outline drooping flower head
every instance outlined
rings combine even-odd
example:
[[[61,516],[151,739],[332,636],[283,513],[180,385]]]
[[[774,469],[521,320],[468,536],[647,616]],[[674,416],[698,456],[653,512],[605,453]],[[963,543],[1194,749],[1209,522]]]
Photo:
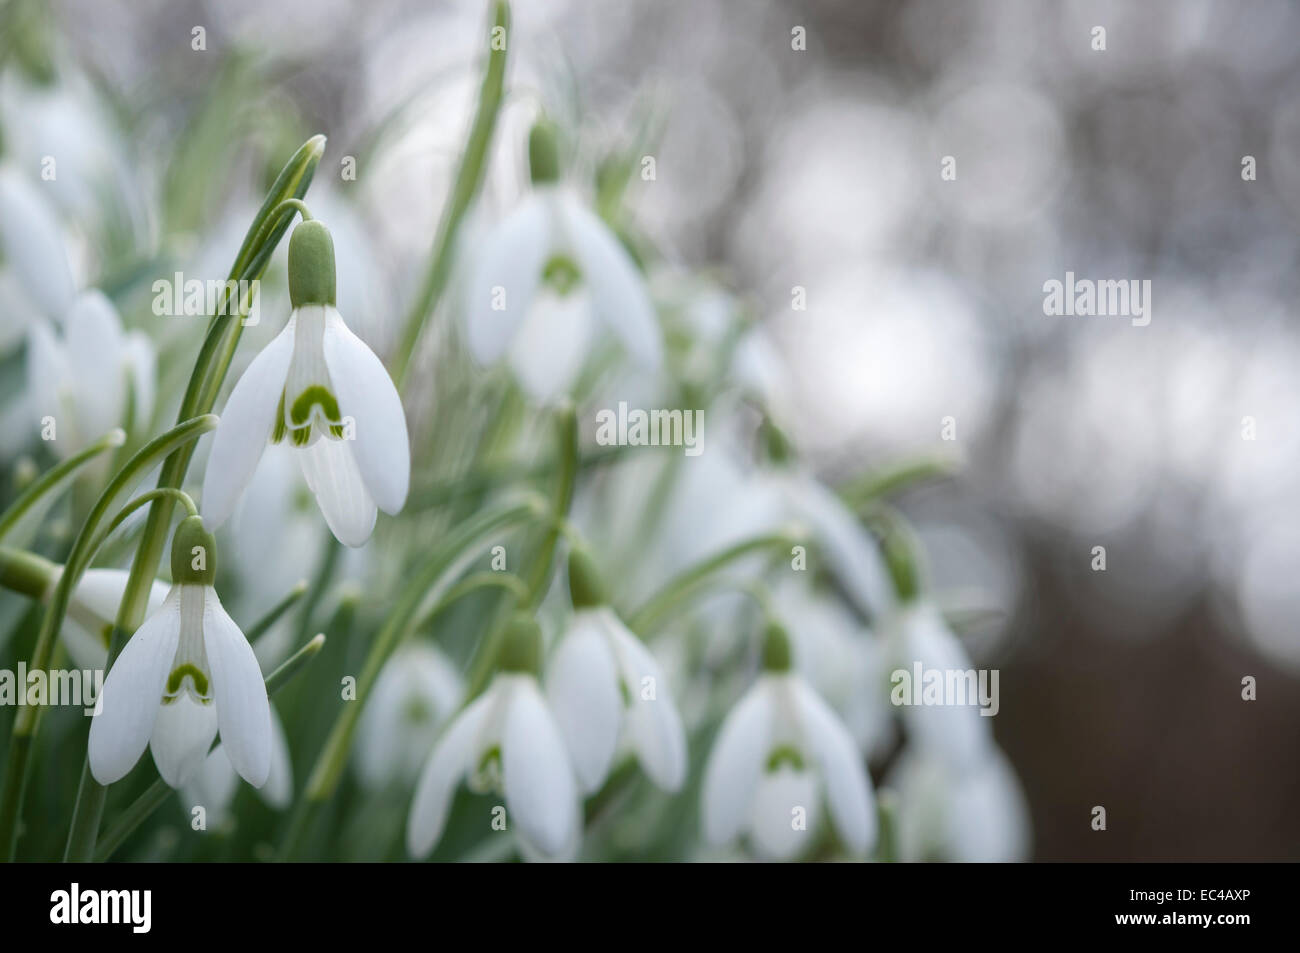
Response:
[[[216,543],[199,516],[183,519],[172,539],[171,560],[173,584],[160,609],[147,618],[127,644],[110,671],[101,692],[98,712],[92,721],[88,750],[91,773],[100,784],[111,784],[129,773],[147,746],[151,748],[161,777],[174,788],[186,783],[201,766],[217,733],[235,771],[257,788],[267,781],[271,755],[271,726],[269,704],[260,667],[247,639],[223,608],[213,586],[216,569]]]
[[[472,267],[467,292],[467,336],[472,355],[483,365],[506,359],[525,390],[537,400],[553,400],[567,391],[590,353],[599,324],[614,332],[631,358],[639,365],[653,371],[661,362],[662,344],[652,300],[635,262],[614,234],[575,192],[561,184],[555,128],[544,120],[535,126],[528,142],[533,189],[517,208],[485,236]]]
[[[508,826],[517,833],[522,855],[528,860],[567,860],[576,855],[580,834],[578,789],[559,728],[536,679],[541,653],[541,633],[534,619],[521,615],[512,621],[503,641],[496,674],[487,689],[456,716],[435,747],[421,775],[410,810],[407,831],[407,849],[413,857],[425,857],[441,839],[455,790],[463,778],[474,792],[499,791],[504,797]]]
[[[764,672],[726,717],[719,731],[705,771],[701,798],[705,840],[721,846],[745,834],[758,854],[782,861],[807,852],[819,827],[824,803],[836,833],[850,853],[863,856],[874,845],[878,825],[872,787],[851,735],[827,705],[791,667],[789,640],[781,626],[770,623],[764,641]]]
[[[410,456],[404,413],[395,386],[378,357],[347,327],[336,308],[334,252],[329,230],[317,220],[306,220],[295,228],[289,246],[290,297],[294,309],[284,330],[254,359],[231,393],[215,437],[205,476],[202,504],[205,517],[215,529],[229,517],[269,443],[283,443],[294,448],[305,478],[332,532],[344,545],[362,546],[371,535],[379,508],[393,515],[403,507],[409,486]]]
[[[672,793],[680,789],[686,775],[687,749],[681,719],[657,661],[642,642],[624,624],[609,605],[591,557],[576,547],[569,555],[569,580],[574,615],[550,661],[546,683],[548,699],[571,755],[580,784],[587,793],[597,791],[608,774],[622,739],[657,786]]]

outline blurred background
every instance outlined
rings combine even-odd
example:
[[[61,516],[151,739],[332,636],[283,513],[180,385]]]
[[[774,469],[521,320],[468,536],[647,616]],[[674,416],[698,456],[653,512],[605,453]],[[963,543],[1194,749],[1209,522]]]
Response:
[[[1300,7],[1285,0],[1129,2],[658,0],[517,3],[509,90],[483,194],[486,211],[509,209],[527,183],[526,130],[542,108],[573,130],[570,152],[600,201],[605,156],[654,157],[654,179],[633,175],[619,194],[623,233],[658,251],[657,289],[700,274],[753,317],[770,346],[773,413],[831,485],[887,460],[940,452],[961,457],[959,475],[911,490],[898,502],[928,545],[936,588],[975,594],[982,620],[966,638],[978,665],[1001,669],[1001,710],[993,730],[1024,785],[1037,860],[1300,860],[1300,331],[1294,310],[1300,287]],[[138,260],[101,261],[104,233],[129,234],[136,249],[162,234],[183,236],[173,255],[216,277],[231,258],[270,172],[311,132],[330,137],[310,200],[355,221],[349,321],[383,354],[436,227],[478,88],[485,3],[216,0],[68,0],[53,5],[60,99],[7,67],[0,94],[6,155],[44,154],[51,136],[69,135],[65,176],[117,183],[118,213],[71,247],[72,263],[128,281]],[[1071,271],[1081,278],[1151,280],[1151,320],[1044,315],[1044,283]],[[85,121],[105,126],[93,148],[76,148]],[[1107,831],[1090,829],[1092,806],[1107,807]],[[1244,677],[1257,678],[1258,700],[1242,701]],[[72,102],[97,104],[92,119],[71,115]],[[345,156],[355,159],[356,181],[339,174]],[[1095,546],[1105,547],[1106,571],[1093,571]],[[194,27],[204,27],[206,51],[193,50]]]

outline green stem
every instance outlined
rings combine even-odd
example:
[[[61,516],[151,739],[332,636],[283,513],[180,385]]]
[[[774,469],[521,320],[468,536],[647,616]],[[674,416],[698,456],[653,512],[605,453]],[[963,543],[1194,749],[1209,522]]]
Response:
[[[245,635],[250,644],[255,643],[258,638],[264,634],[287,612],[302,598],[307,591],[307,584],[305,580],[296,584],[285,596],[250,627],[246,631]]]
[[[491,48],[468,141],[460,161],[452,192],[441,219],[424,282],[404,323],[400,342],[394,354],[392,376],[401,389],[425,321],[435,308],[449,277],[460,225],[484,178],[487,155],[503,96],[508,42]],[[504,0],[496,0],[491,35],[499,28],[508,32],[510,19],[509,4]]]
[[[118,499],[162,459],[215,427],[218,419],[210,414],[185,422],[152,441],[134,455],[112,479],[93,507],[71,549],[66,564],[43,615],[29,667],[33,670],[44,670],[48,667],[57,634],[61,630],[73,589],[94,558],[96,546],[103,541],[98,532],[100,524]],[[0,794],[0,855],[11,860],[16,849],[16,834],[30,752],[30,740],[37,730],[41,706],[23,706],[14,721],[4,789]]]
[[[440,600],[467,565],[480,556],[480,548],[492,535],[509,525],[541,516],[545,510],[536,499],[529,499],[479,514],[459,526],[418,570],[398,600],[372,644],[356,683],[356,698],[341,710],[317,759],[281,850],[282,859],[292,856],[316,809],[334,793],[344,768],[357,722],[375,682],[387,660],[400,644],[424,604]]]
[[[528,593],[526,585],[518,576],[500,571],[486,571],[466,577],[448,590],[445,596],[426,613],[412,628],[417,631],[424,629],[430,625],[435,618],[460,599],[474,592],[488,588],[504,588],[520,600],[527,599]]]
[[[877,500],[924,481],[951,477],[958,469],[960,461],[950,456],[931,455],[902,461],[893,465],[870,472],[840,487],[838,493],[850,508],[859,509]]]
[[[680,573],[666,584],[663,588],[629,616],[629,627],[644,637],[680,602],[687,598],[693,591],[706,583],[711,575],[734,561],[757,551],[783,549],[788,551],[790,547],[801,544],[800,540],[778,533],[754,537],[736,544]]]
[[[33,482],[0,516],[0,539],[5,538],[19,522],[44,495],[54,490],[67,479],[73,476],[79,468],[96,456],[106,451],[120,447],[125,443],[126,435],[121,429],[114,429],[82,451],[53,467]]]
[[[569,405],[559,409],[556,422],[557,454],[560,464],[552,506],[547,518],[547,526],[540,550],[534,559],[527,584],[529,595],[523,603],[533,612],[545,597],[557,543],[564,530],[575,487],[578,462],[578,432],[575,408]],[[513,612],[521,600],[507,597],[499,607],[497,615],[486,636],[480,640],[472,660],[467,681],[466,701],[471,700],[483,691],[492,675],[500,643]]]
[[[107,827],[98,842],[98,846],[94,851],[94,859],[99,862],[107,862],[116,851],[166,800],[173,790],[164,780],[158,778]],[[318,634],[295,653],[264,680],[268,696],[273,696],[299,672],[323,647],[325,640],[324,634]],[[220,741],[214,741],[211,751],[220,745]],[[72,853],[70,841],[68,855]],[[66,859],[78,859],[67,855]]]

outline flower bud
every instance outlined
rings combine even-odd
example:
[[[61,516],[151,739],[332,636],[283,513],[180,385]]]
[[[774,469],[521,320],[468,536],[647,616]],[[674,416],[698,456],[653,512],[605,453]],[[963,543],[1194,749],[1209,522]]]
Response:
[[[336,302],[335,254],[332,238],[327,227],[319,221],[312,219],[300,223],[291,234],[288,255],[288,272],[291,303],[294,309],[309,305],[323,305],[334,306]]]

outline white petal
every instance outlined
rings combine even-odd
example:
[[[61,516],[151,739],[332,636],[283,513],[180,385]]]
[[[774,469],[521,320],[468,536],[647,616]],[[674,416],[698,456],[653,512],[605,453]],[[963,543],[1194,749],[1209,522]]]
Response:
[[[549,195],[534,193],[524,199],[516,209],[486,235],[479,249],[471,280],[467,288],[466,315],[468,343],[473,356],[480,364],[490,364],[504,356],[517,328],[530,307],[552,244],[552,227]],[[498,288],[504,295],[504,302],[499,297]],[[498,311],[493,304],[504,304]]]
[[[546,856],[560,855],[570,842],[578,823],[578,794],[570,763],[557,725],[534,679],[524,676],[515,680],[501,740],[503,782],[507,811],[522,833]]]
[[[616,645],[625,684],[632,697],[626,731],[642,766],[653,782],[664,791],[676,792],[684,782],[687,768],[687,752],[685,734],[680,717],[658,662],[642,642],[609,610],[606,615],[609,635]]]
[[[852,853],[862,855],[871,849],[876,839],[877,818],[872,788],[857,747],[848,731],[824,701],[799,678],[793,680],[794,697],[805,732],[805,743],[816,762],[826,789],[827,800],[836,829],[842,840]]]
[[[6,257],[28,294],[48,318],[61,321],[73,301],[75,286],[60,226],[49,203],[20,174],[4,168],[0,173],[0,238]]]
[[[492,701],[492,694],[490,689],[464,709],[453,721],[434,749],[419,779],[408,817],[407,838],[408,853],[415,858],[425,857],[440,840],[455,789],[467,773],[480,727]]]
[[[571,244],[585,284],[589,288],[596,315],[611,327],[636,362],[649,369],[657,369],[662,357],[661,332],[645,281],[630,255],[607,226],[582,203],[568,194],[560,197],[559,207],[565,224],[565,236]]]
[[[227,818],[227,812],[237,788],[239,779],[222,747],[218,746],[208,754],[201,767],[182,787],[180,796],[186,815],[199,805],[204,808],[209,829],[221,826]]]
[[[813,478],[801,475],[789,481],[789,493],[797,516],[809,523],[819,543],[824,546],[830,566],[854,604],[869,617],[877,618],[891,609],[894,601],[891,585],[883,560],[873,540],[848,508],[827,488]]]
[[[702,789],[702,806],[704,833],[707,842],[716,845],[724,844],[735,838],[750,818],[750,811],[770,744],[773,713],[770,686],[761,677],[730,712],[720,728],[706,767]]]
[[[354,441],[338,440],[322,437],[309,446],[296,451],[304,476],[315,497],[329,527],[339,541],[348,546],[361,547],[370,538],[377,516],[377,508],[364,483],[353,450]]]
[[[293,790],[293,772],[288,744],[282,722],[272,706],[270,710],[272,734],[271,743],[270,768],[266,783],[259,791],[260,796],[271,807],[282,810],[288,807],[292,800]]]
[[[563,297],[545,288],[537,293],[510,347],[510,364],[524,389],[538,402],[549,403],[569,392],[582,368],[590,348],[593,331],[590,297],[586,289],[579,287]]]
[[[70,385],[71,373],[64,348],[51,326],[43,321],[38,321],[29,329],[26,359],[28,396],[33,426],[39,426],[42,417],[53,416],[57,425],[66,430],[76,422],[65,420],[63,391]],[[54,448],[67,455],[72,448],[62,448],[62,443],[56,439]]]
[[[622,718],[622,701],[618,685],[619,675],[598,619],[590,611],[575,614],[570,630],[560,641],[548,664],[546,686],[548,700],[572,760],[579,783],[587,794],[596,791],[605,780],[616,750]]]
[[[127,422],[132,426],[147,428],[152,418],[155,398],[156,358],[152,343],[148,337],[139,331],[131,331],[125,335],[124,357],[134,405],[134,421]]]
[[[161,703],[163,691],[177,647],[180,628],[180,589],[173,586],[162,607],[145,621],[128,642],[108,674],[101,692],[98,709],[90,728],[88,756],[92,774],[101,785],[114,783],[130,771],[148,744]]]
[[[792,859],[806,851],[810,846],[811,835],[817,831],[820,818],[819,790],[816,777],[809,770],[797,771],[789,764],[784,764],[773,772],[765,772],[759,780],[749,825],[751,843],[756,853],[764,859],[783,861]]]
[[[991,719],[981,715],[978,704],[958,705],[936,705],[912,704],[903,706],[902,713],[910,737],[917,746],[940,757],[955,768],[970,766],[984,758],[992,748]],[[899,624],[903,627],[903,655],[898,664],[912,676],[917,662],[921,664],[923,673],[937,671],[946,677],[947,673],[974,671],[973,663],[961,642],[950,630],[936,609],[927,604],[908,609]],[[918,695],[922,694],[923,686],[915,685],[912,690]]]
[[[231,514],[244,488],[251,478],[270,438],[293,351],[294,318],[251,363],[233,389],[226,403],[214,438],[205,473],[202,497],[202,514],[210,530],[220,526]]]
[[[409,643],[393,654],[382,670],[357,725],[357,740],[353,747],[359,776],[368,787],[379,789],[398,783],[407,786],[416,780],[432,749],[444,722],[458,710],[463,692],[459,673],[443,653],[428,644]]]
[[[198,703],[185,691],[174,699],[160,706],[153,730],[150,746],[159,773],[170,786],[176,788],[190,780],[203,765],[217,731],[217,714],[212,703]]]
[[[408,493],[410,472],[410,451],[405,417],[400,398],[391,378],[379,359],[344,323],[335,310],[328,310],[323,342],[324,357],[341,415],[353,418],[355,436],[353,453],[367,489],[379,508],[390,514],[400,512]]]
[[[125,342],[120,317],[109,299],[96,289],[77,296],[68,315],[64,337],[72,387],[76,396],[79,431],[85,439],[91,439],[123,423],[127,388]]]
[[[214,590],[209,587],[205,591],[203,631],[204,643],[211,672],[211,691],[217,714],[222,744],[235,770],[254,787],[261,787],[269,776],[271,753],[271,719],[264,679],[251,646],[240,629],[224,610]]]

